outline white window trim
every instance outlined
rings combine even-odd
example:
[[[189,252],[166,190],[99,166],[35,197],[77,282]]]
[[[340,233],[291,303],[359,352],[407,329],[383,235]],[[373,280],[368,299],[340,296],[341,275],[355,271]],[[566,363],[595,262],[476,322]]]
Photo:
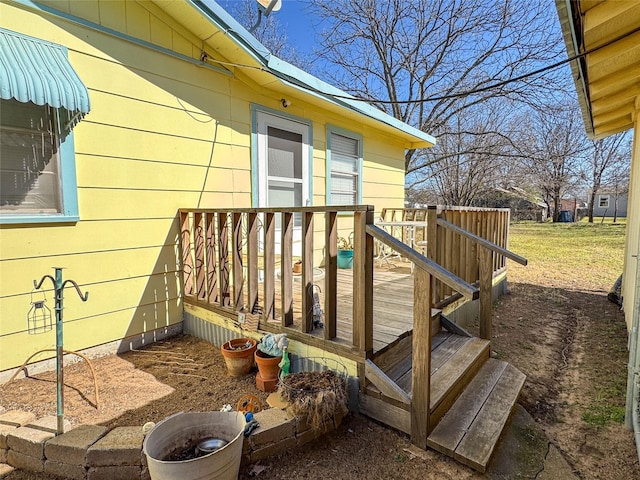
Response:
[[[599,195],[598,204],[598,208],[609,208],[610,202],[610,195]],[[604,205],[602,204],[604,199],[605,201],[606,199],[606,204]]]

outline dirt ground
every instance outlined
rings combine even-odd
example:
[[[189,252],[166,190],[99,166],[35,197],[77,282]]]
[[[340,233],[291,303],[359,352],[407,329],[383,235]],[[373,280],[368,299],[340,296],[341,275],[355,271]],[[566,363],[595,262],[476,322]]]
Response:
[[[602,286],[563,280],[558,276],[540,280],[534,270],[510,267],[509,293],[497,303],[495,313],[493,355],[511,362],[528,375],[520,402],[541,426],[581,479],[640,479],[640,469],[631,433],[625,429],[620,416],[624,414],[627,350],[623,315],[606,297],[607,289]],[[65,367],[65,415],[73,424],[90,423],[110,426],[141,425],[149,421],[156,422],[175,412],[217,410],[227,403],[234,405],[244,394],[254,394],[264,401],[267,395],[256,389],[254,374],[239,378],[228,378],[222,356],[214,346],[189,336],[181,336],[153,345],[143,350],[93,360],[99,392],[98,409],[91,374],[84,361]],[[242,469],[241,478],[255,477],[264,480],[283,478],[338,479],[393,478],[455,479],[482,478],[471,470],[431,450],[418,457],[411,452],[409,437],[359,415],[349,414],[337,431],[301,448]],[[55,415],[55,374],[49,373],[15,381],[0,388],[0,405],[6,409],[31,410],[38,416]],[[4,477],[9,480],[41,480],[48,477],[15,470]]]

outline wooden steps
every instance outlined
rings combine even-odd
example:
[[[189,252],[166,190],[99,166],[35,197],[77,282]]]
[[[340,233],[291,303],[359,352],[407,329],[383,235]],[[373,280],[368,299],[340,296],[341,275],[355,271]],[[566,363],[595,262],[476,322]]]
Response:
[[[427,443],[429,447],[441,452],[474,469],[484,473],[491,456],[514,407],[525,380],[525,375],[508,363],[490,358],[484,365],[428,437]]]
[[[476,470],[484,472],[515,404],[525,380],[525,375],[508,363],[490,358],[490,341],[442,331],[432,337],[429,421],[431,432],[427,439],[427,446],[447,455]],[[360,408],[362,413],[411,435],[411,421],[412,337],[408,334],[365,365],[367,384],[361,395]]]

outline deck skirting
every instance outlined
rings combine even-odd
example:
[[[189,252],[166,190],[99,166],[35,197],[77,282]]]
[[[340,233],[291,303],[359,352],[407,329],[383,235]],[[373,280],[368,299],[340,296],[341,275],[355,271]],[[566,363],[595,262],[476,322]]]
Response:
[[[359,399],[359,380],[357,376],[357,364],[351,360],[338,356],[327,351],[322,351],[316,348],[290,340],[289,348],[292,374],[299,371],[322,371],[328,369],[335,370],[339,373],[347,373],[347,392],[349,399],[349,411],[358,411]],[[193,312],[185,311],[183,315],[183,332],[204,340],[218,347],[230,340],[244,335],[258,340],[267,332],[249,332],[236,327],[228,318],[220,316],[219,322],[214,318],[215,314],[193,306]],[[207,313],[207,319],[202,318],[197,315],[198,310]]]

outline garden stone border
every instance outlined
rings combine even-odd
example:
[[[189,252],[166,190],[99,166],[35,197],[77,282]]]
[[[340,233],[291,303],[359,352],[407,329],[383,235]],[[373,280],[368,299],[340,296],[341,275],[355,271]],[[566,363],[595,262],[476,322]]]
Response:
[[[32,413],[16,410],[5,411],[0,410],[0,474],[6,473],[13,468],[46,473],[73,480],[130,480],[135,478],[150,480],[145,457],[141,450],[144,438],[142,426],[118,427],[111,430],[101,425],[82,425],[72,428],[61,435],[55,437],[57,418],[53,415],[36,420]],[[288,409],[270,408],[253,415],[259,425],[249,436],[244,438],[241,464],[246,465],[301,446],[337,428],[345,416],[338,413],[320,429],[313,429],[305,418],[293,415]],[[71,427],[67,422],[65,428]]]

